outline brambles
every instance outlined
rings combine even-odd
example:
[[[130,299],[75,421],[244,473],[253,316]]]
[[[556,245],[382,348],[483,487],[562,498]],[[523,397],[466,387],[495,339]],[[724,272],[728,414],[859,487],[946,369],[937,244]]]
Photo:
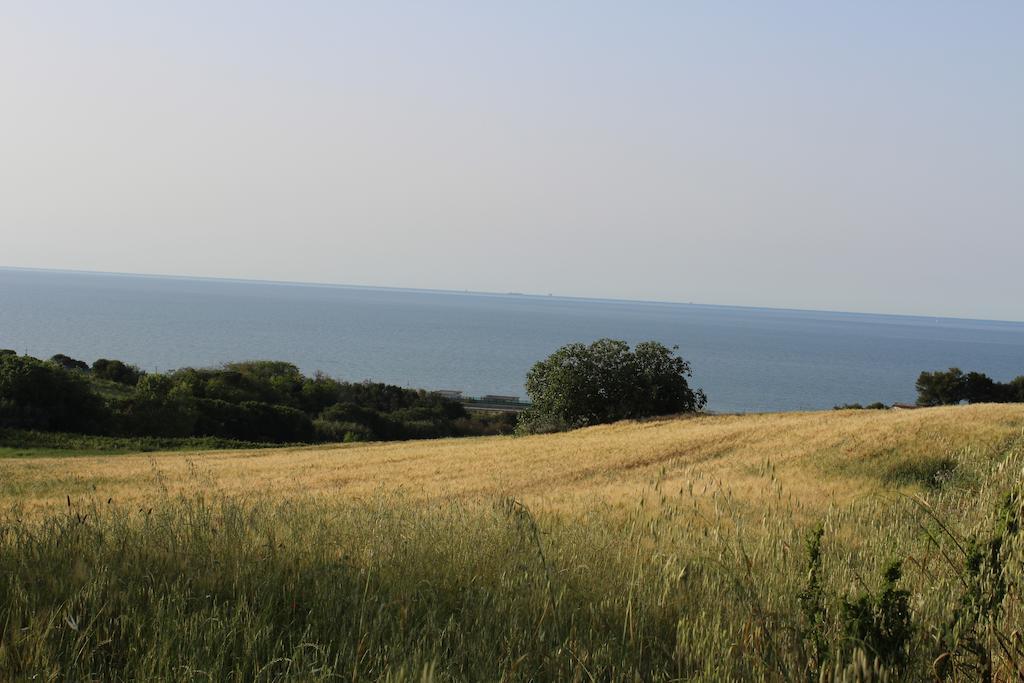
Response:
[[[819,525],[808,534],[805,545],[807,556],[807,577],[805,586],[797,595],[803,619],[802,638],[808,649],[806,657],[807,667],[811,673],[817,673],[828,655],[826,628],[827,609],[825,593],[822,584],[822,562],[821,545],[824,529]]]
[[[900,670],[906,663],[913,629],[909,605],[910,592],[897,586],[902,576],[901,562],[892,562],[885,569],[881,591],[877,596],[867,591],[852,601],[844,599],[841,606],[841,613],[846,637],[858,647],[863,649],[884,665]]]

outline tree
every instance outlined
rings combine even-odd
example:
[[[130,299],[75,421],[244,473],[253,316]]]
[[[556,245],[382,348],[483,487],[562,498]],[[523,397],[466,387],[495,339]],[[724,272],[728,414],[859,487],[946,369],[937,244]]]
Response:
[[[692,391],[687,381],[691,374],[691,365],[675,354],[679,347],[668,348],[660,343],[650,341],[637,344],[633,354],[636,373],[639,380],[634,386],[634,411],[638,416],[661,415],[685,412],[695,412],[702,409],[706,404],[706,398],[702,390]]]
[[[517,429],[522,433],[554,431],[621,420],[668,414],[700,411],[707,403],[702,390],[692,390],[688,383],[691,373],[690,364],[675,354],[677,347],[670,349],[657,342],[640,343],[633,352],[625,341],[601,338],[588,346],[581,343],[568,344],[533,366],[527,375],[526,388],[533,405],[521,414]]]
[[[1007,386],[1007,400],[1010,402],[1019,402],[1024,403],[1024,376],[1018,376],[1009,382]]]
[[[947,371],[921,372],[915,384],[918,394],[917,404],[923,406],[930,406],[958,404],[964,398],[965,380],[963,372],[958,368],[953,367]]]
[[[1024,401],[1024,377],[1018,377],[1008,383],[999,383],[983,373],[975,372],[964,373],[958,368],[951,368],[947,371],[922,372],[916,383],[918,394],[917,405],[930,406],[958,404],[963,401],[970,403],[991,403],[1020,402]]]
[[[994,402],[1002,402],[1004,398],[1004,385],[997,383],[985,374],[976,372],[970,372],[963,376],[962,398],[971,403]]]

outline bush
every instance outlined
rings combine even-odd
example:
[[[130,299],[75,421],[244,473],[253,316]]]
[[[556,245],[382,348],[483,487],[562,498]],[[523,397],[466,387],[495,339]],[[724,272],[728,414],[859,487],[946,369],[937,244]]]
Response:
[[[241,408],[245,411],[246,423],[242,432],[231,437],[251,441],[286,442],[309,442],[313,440],[314,432],[312,420],[304,413],[299,410],[287,406],[250,401],[241,403]]]
[[[897,586],[902,576],[901,563],[893,562],[885,569],[881,594],[864,593],[853,601],[843,600],[841,611],[847,636],[856,647],[860,647],[888,666],[901,667],[907,660],[907,651],[913,632],[909,604],[910,592]]]
[[[0,426],[33,429],[101,433],[109,427],[110,416],[103,401],[91,391],[87,382],[79,374],[71,373],[56,365],[27,356],[8,355],[0,355]]]
[[[5,384],[0,392],[0,427],[98,433],[132,437],[181,438],[197,436],[260,442],[292,443],[319,440],[376,440],[437,437],[463,433],[455,422],[469,418],[462,404],[424,391],[376,383],[347,384],[318,373],[312,378],[304,377],[294,364],[274,361],[251,361],[227,364],[219,368],[185,368],[168,373],[146,373],[119,360],[99,359],[90,367],[83,362],[59,353],[46,363],[11,353],[0,353],[7,365]]]
[[[190,396],[178,390],[173,381],[166,375],[154,374],[141,377],[131,398],[114,403],[118,419],[117,429],[122,434],[136,436],[185,437],[194,435],[197,417],[195,405]]]
[[[352,422],[340,422],[322,419],[313,421],[316,441],[325,442],[351,442],[372,441],[375,437],[374,433],[363,425]]]
[[[89,365],[83,361],[72,358],[64,354],[56,354],[50,358],[50,362],[54,363],[66,370],[75,371],[88,372],[90,369]]]
[[[503,412],[475,411],[469,413],[467,417],[456,419],[453,424],[455,433],[460,436],[480,436],[513,434],[515,430],[519,414],[510,411]]]
[[[261,402],[297,408],[302,408],[302,392],[304,379],[297,366],[291,363],[280,361],[258,360],[232,363],[224,365],[224,371],[237,373],[246,387],[256,394],[254,400]]]
[[[95,361],[92,366],[92,372],[97,378],[113,381],[117,383],[132,386],[136,385],[143,373],[138,367],[126,364],[121,361],[101,358]]]

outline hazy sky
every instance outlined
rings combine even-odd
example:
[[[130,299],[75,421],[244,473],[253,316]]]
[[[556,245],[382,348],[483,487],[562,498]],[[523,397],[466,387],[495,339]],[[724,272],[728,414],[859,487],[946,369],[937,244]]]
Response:
[[[1024,320],[1024,2],[503,2],[47,2],[5,2],[0,10],[0,265],[177,274],[927,314]]]

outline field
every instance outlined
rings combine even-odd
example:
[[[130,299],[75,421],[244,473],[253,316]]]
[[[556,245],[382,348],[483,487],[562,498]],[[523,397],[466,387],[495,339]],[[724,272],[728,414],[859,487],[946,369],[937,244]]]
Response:
[[[616,424],[563,434],[273,449],[64,457],[51,450],[0,457],[0,677],[57,680],[334,680],[947,680],[1016,679],[1024,665],[1020,580],[1023,554],[1016,523],[1024,460],[1024,406],[1010,404],[926,409],[696,417]]]

